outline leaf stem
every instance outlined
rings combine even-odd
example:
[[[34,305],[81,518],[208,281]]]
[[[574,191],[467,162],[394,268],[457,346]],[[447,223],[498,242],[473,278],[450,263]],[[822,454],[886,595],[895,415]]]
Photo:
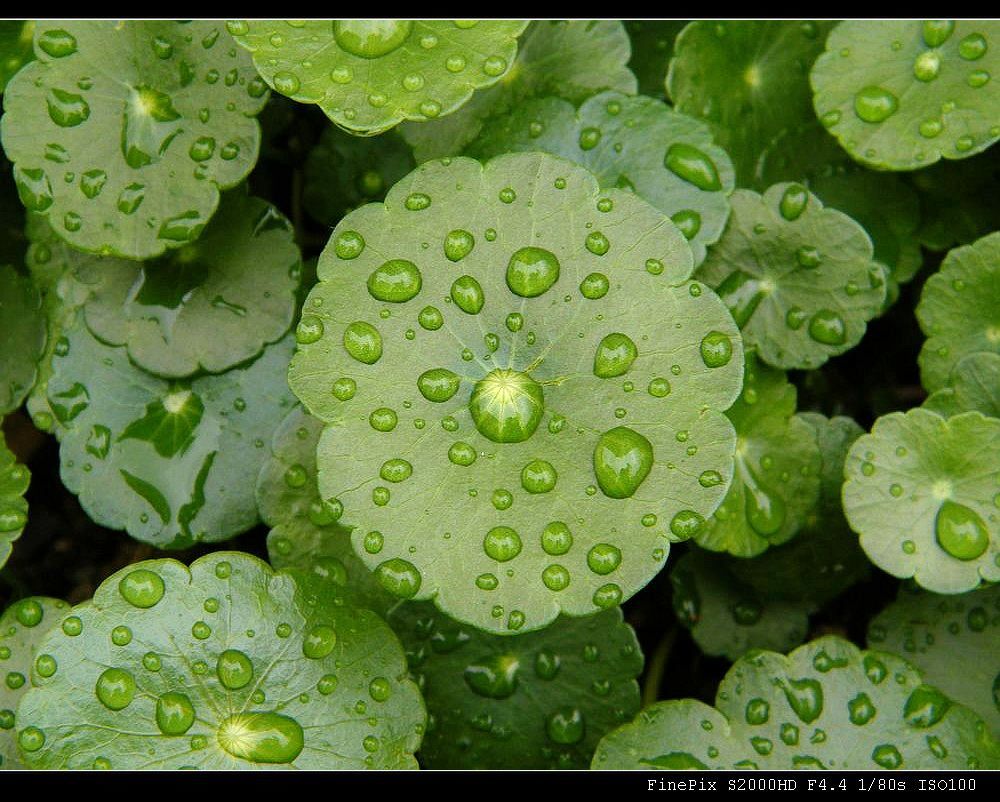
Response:
[[[676,627],[671,627],[659,642],[648,663],[648,668],[643,685],[641,703],[643,708],[657,701],[659,697],[659,690],[666,664],[676,637]]]

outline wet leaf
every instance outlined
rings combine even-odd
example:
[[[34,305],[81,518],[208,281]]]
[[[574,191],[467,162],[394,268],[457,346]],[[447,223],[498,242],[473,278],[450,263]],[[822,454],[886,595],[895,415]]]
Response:
[[[574,164],[543,154],[510,154],[483,165],[465,158],[428,163],[394,186],[383,205],[372,204],[348,215],[336,229],[319,263],[320,281],[305,304],[289,383],[310,412],[328,423],[318,443],[319,487],[323,499],[340,501],[357,552],[388,589],[405,598],[433,599],[446,614],[479,627],[506,633],[542,628],[563,611],[577,616],[617,604],[640,589],[663,566],[671,539],[690,537],[721,500],[732,475],[733,429],[722,413],[739,391],[743,354],[735,325],[714,293],[690,281],[691,250],[672,222],[630,192],[600,189],[594,176]]]
[[[0,569],[5,565],[12,551],[12,545],[20,536],[27,521],[28,504],[24,497],[29,485],[31,476],[28,468],[16,462],[15,457],[8,448],[1,432],[0,434]]]
[[[0,417],[18,408],[35,385],[38,374],[38,363],[44,351],[46,340],[46,321],[42,306],[41,296],[30,279],[21,275],[10,266],[0,264]]]

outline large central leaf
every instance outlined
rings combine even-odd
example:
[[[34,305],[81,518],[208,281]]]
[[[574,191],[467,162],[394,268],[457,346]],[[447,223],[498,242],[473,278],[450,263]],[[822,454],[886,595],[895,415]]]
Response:
[[[244,553],[218,551],[187,566],[170,559],[135,563],[106,579],[92,601],[74,607],[38,646],[31,689],[18,705],[17,740],[25,762],[30,768],[207,769],[280,768],[416,768],[413,757],[424,728],[425,712],[418,690],[408,678],[402,648],[387,626],[372,613],[334,604],[325,593]]]
[[[430,598],[455,618],[501,632],[537,629],[563,610],[577,616],[616,604],[635,593],[663,566],[671,538],[690,538],[719,504],[733,473],[734,433],[722,412],[739,391],[743,359],[738,330],[719,299],[703,285],[687,281],[693,263],[690,247],[670,220],[628,191],[600,190],[595,176],[572,163],[543,154],[511,154],[482,165],[466,158],[427,163],[395,186],[384,203],[357,209],[340,223],[319,263],[320,282],[308,298],[297,335],[300,346],[290,370],[290,384],[309,410],[328,423],[317,450],[321,498],[341,506],[356,549],[389,589],[404,597]]]
[[[81,250],[144,259],[195,239],[217,207],[220,191],[241,182],[256,161],[261,131],[254,117],[266,102],[267,87],[254,71],[249,56],[235,46],[219,21],[176,22],[172,21],[45,21],[35,26],[35,60],[12,78],[4,97],[3,147],[14,164],[20,199],[29,210],[46,213],[59,235]]]

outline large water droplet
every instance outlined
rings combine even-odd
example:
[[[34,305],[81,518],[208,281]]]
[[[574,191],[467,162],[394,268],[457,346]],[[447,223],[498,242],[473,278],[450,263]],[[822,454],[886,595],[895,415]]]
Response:
[[[457,229],[450,232],[446,237],[444,244],[444,252],[446,256],[450,261],[457,262],[464,258],[473,250],[475,243],[474,236],[469,232],[461,229]]]
[[[961,504],[948,500],[943,503],[938,511],[935,522],[935,534],[938,544],[950,555],[960,560],[974,560],[981,556],[986,550],[989,544],[989,533],[980,516],[973,510]]]
[[[120,594],[127,602],[140,609],[146,609],[155,606],[163,597],[165,590],[165,586],[162,578],[154,572],[146,569],[138,569],[129,573],[120,581],[118,586]]]
[[[940,54],[936,51],[930,50],[922,53],[915,59],[913,67],[913,73],[916,78],[923,82],[929,82],[936,78],[939,73],[941,61]]]
[[[127,707],[135,697],[136,685],[133,675],[124,669],[114,668],[108,668],[100,675],[96,684],[95,691],[98,700],[107,708],[114,711],[118,711]]]
[[[654,461],[653,448],[649,441],[639,433],[627,427],[616,427],[602,434],[596,445],[593,458],[594,472],[602,492],[608,497],[619,499],[631,497],[649,474]]]
[[[506,562],[516,557],[522,551],[522,542],[520,537],[514,529],[506,526],[496,526],[489,531],[484,539],[484,550],[489,557],[500,562]]]
[[[254,673],[251,660],[245,653],[234,649],[227,649],[218,656],[216,670],[221,684],[228,689],[237,690],[248,685],[253,678]]]
[[[400,598],[412,598],[419,590],[421,583],[421,574],[413,564],[400,558],[394,558],[381,563],[375,570],[375,574],[380,583],[387,591]]]
[[[218,741],[225,751],[240,759],[260,763],[283,764],[292,762],[301,752],[304,745],[304,730],[294,718],[272,712],[252,712],[233,716],[223,721],[219,726]]]
[[[623,375],[629,370],[638,356],[638,350],[633,340],[624,334],[616,332],[606,335],[600,342],[595,353],[593,371],[598,378],[611,378]]]
[[[338,638],[335,630],[327,625],[316,625],[310,629],[304,638],[302,648],[303,655],[311,659],[321,659],[331,654],[336,645]]]
[[[158,728],[164,735],[176,736],[185,734],[193,724],[195,719],[195,710],[188,696],[179,692],[168,692],[157,698],[155,717]]]
[[[546,460],[536,459],[524,466],[521,473],[521,484],[525,491],[532,494],[538,494],[550,492],[555,487],[557,480],[557,473],[553,465]]]
[[[665,155],[664,164],[668,169],[680,178],[700,189],[706,191],[716,191],[721,190],[722,186],[716,166],[706,154],[693,146],[682,143],[675,143],[670,145]]]
[[[62,127],[73,127],[86,121],[90,115],[90,106],[81,95],[64,91],[56,88],[51,88],[46,98],[49,116],[56,124]]]
[[[394,259],[386,262],[370,274],[367,283],[368,290],[371,296],[377,300],[392,303],[403,303],[412,299],[419,293],[422,285],[422,277],[420,271],[413,262],[403,259]]]
[[[479,432],[490,440],[500,443],[513,443],[525,441],[533,434],[541,420],[544,408],[542,387],[525,373],[504,369],[493,370],[475,385],[469,404],[473,420]]]
[[[478,314],[483,308],[485,301],[485,296],[481,285],[473,276],[463,275],[454,281],[451,287],[450,295],[456,306],[464,312],[471,315]]]
[[[515,252],[509,260],[506,273],[506,282],[512,292],[523,297],[537,297],[551,288],[560,276],[560,263],[554,254],[547,250],[535,247],[524,247]]]
[[[407,40],[412,28],[412,22],[407,20],[374,19],[358,20],[339,20],[334,23],[334,36],[337,43],[342,49],[355,56],[367,59],[374,59],[385,55],[400,47]]]
[[[806,209],[809,199],[809,193],[802,185],[793,183],[786,188],[779,202],[779,211],[783,218],[789,221],[794,221],[798,219]]]
[[[383,349],[382,337],[376,328],[367,322],[355,321],[346,327],[343,337],[343,343],[346,350],[351,357],[365,364],[373,364],[381,358]]]
[[[773,489],[769,488],[754,477],[753,481],[746,485],[745,507],[747,519],[754,531],[766,539],[775,535],[784,525],[786,517],[786,506],[782,498]]]
[[[839,313],[828,309],[821,309],[813,314],[809,321],[808,332],[811,338],[817,342],[827,345],[835,346],[843,344],[846,340],[847,335],[845,321]]]
[[[750,274],[740,270],[735,270],[717,287],[717,293],[728,309],[739,327],[743,328],[749,320],[765,296],[758,279]]]
[[[575,707],[567,707],[552,713],[546,720],[546,732],[551,741],[559,744],[570,745],[578,743],[583,739],[585,732],[585,720],[584,715],[580,709]]]
[[[724,366],[730,362],[732,355],[732,342],[730,336],[718,331],[711,331],[701,340],[700,351],[703,362],[708,368],[718,368]]]
[[[440,403],[445,402],[452,398],[458,390],[461,380],[459,376],[446,368],[436,368],[423,372],[417,380],[418,389],[427,400]]]
[[[855,95],[854,108],[857,117],[863,121],[873,123],[879,123],[885,120],[895,113],[898,108],[898,99],[893,93],[883,88],[875,86],[868,86],[861,90]]]
[[[819,717],[823,709],[823,694],[822,687],[817,680],[807,678],[795,680],[786,680],[781,684],[785,696],[794,713],[805,723],[811,723]]]
[[[904,717],[911,726],[922,729],[932,727],[943,719],[953,702],[935,688],[924,685],[915,689],[907,700],[904,709]]]
[[[487,698],[498,699],[504,699],[509,697],[515,692],[518,683],[517,674],[519,667],[519,661],[515,656],[507,654],[490,656],[468,665],[463,672],[464,679],[468,686],[476,693]]]

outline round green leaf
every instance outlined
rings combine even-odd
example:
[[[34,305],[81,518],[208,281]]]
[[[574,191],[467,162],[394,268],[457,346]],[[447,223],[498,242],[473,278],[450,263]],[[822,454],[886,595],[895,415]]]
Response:
[[[920,197],[922,223],[917,234],[920,243],[931,250],[944,251],[953,246],[971,243],[994,230],[1000,217],[1000,194],[996,190],[1000,177],[1000,148],[991,148],[983,153],[958,162],[943,160],[927,168],[907,175]]]
[[[218,373],[258,356],[265,346],[281,338],[289,329],[296,311],[296,295],[302,270],[290,223],[269,203],[235,191],[224,196],[220,208],[197,241],[144,262],[92,255],[65,248],[58,252],[65,260],[62,268],[81,289],[64,291],[75,297],[78,291],[84,298],[84,318],[89,329],[100,341],[113,346],[126,346],[131,360],[140,368],[164,377],[182,377],[203,371]]]
[[[782,769],[984,769],[1000,767],[1000,746],[976,714],[924,683],[918,670],[893,654],[861,650],[845,640],[830,636],[810,642],[786,656],[766,651],[752,652],[736,662],[720,684],[714,708],[692,699],[664,701],[644,710],[637,719],[607,736],[598,746],[592,769],[689,769],[693,768]]]
[[[824,131],[818,122],[814,122],[780,134],[762,154],[757,167],[758,185],[761,189],[781,181],[800,181],[826,205],[840,210],[863,226],[873,242],[875,259],[888,267],[890,281],[904,283],[912,279],[922,265],[922,253],[915,234],[921,221],[919,200],[912,187],[896,174],[866,170],[851,159],[834,138]]]
[[[844,463],[849,447],[864,431],[851,418],[839,416],[829,419],[817,413],[798,413],[795,417],[811,428],[818,443],[821,459],[819,499],[805,518],[801,530],[791,541],[751,559],[732,559],[728,568],[736,578],[768,600],[781,600],[822,605],[862,579],[867,575],[870,564],[844,517],[841,501]]]
[[[381,201],[388,189],[415,166],[411,150],[395,130],[376,137],[352,136],[334,127],[326,127],[317,144],[310,152],[305,165],[305,179],[303,191],[303,205],[316,221],[331,227],[348,212],[368,202]]]
[[[532,99],[518,105],[510,114],[487,122],[479,138],[468,148],[468,155],[483,159],[515,151],[546,151],[585,166],[597,176],[602,186],[630,189],[672,219],[690,242],[696,265],[704,260],[706,246],[719,239],[729,214],[728,194],[735,188],[732,166],[725,152],[713,144],[710,132],[705,124],[670,109],[664,103],[645,97],[629,97],[616,92],[605,92],[588,99],[577,111],[570,102],[555,98]]]
[[[33,40],[34,21],[22,20],[2,20],[0,24],[0,94],[4,91],[7,83],[10,79],[23,65],[32,60],[34,56],[32,44]]]
[[[621,22],[616,20],[538,20],[531,23],[521,38],[516,61],[503,80],[486,90],[479,92],[459,111],[443,119],[424,124],[407,123],[400,127],[401,134],[413,147],[417,162],[458,154],[477,137],[484,123],[490,116],[504,114],[530,98],[553,96],[578,104],[599,91],[612,90],[634,95],[637,86],[635,77],[626,65],[631,54],[628,36]]]
[[[424,728],[425,712],[417,687],[407,678],[403,650],[387,626],[372,613],[334,604],[323,595],[312,596],[301,588],[293,574],[272,571],[265,563],[239,552],[215,552],[187,566],[170,559],[132,564],[102,582],[92,601],[74,607],[36,648],[52,658],[53,672],[46,676],[35,663],[33,686],[19,705],[17,736],[25,763],[32,768],[172,769],[185,767],[219,769],[294,767],[304,769],[416,768],[413,756]]]
[[[338,523],[342,511],[339,505],[321,499],[317,483],[316,450],[323,424],[296,405],[276,429],[271,444],[271,453],[261,469],[257,484],[257,500],[262,520],[272,528],[266,539],[270,561],[276,568],[296,568],[333,582],[338,593],[351,605],[373,610],[383,615],[400,600],[387,592],[368,568],[354,553],[350,539],[350,530]]]
[[[945,691],[950,697],[981,714],[996,734],[1000,732],[1000,675],[997,657],[997,646],[1000,635],[1000,585],[947,598],[903,586],[897,599],[873,619],[868,629],[868,644],[876,648],[890,650],[904,656],[920,669],[926,679]]]
[[[41,296],[31,280],[20,275],[10,266],[0,264],[0,417],[19,407],[35,384],[38,373],[38,364],[46,345],[46,320],[42,308]]]
[[[665,83],[668,66],[673,53],[675,40],[680,31],[688,24],[687,20],[671,19],[667,20],[627,20],[623,21],[631,43],[631,56],[628,65],[638,80],[638,91],[642,94],[660,98],[665,95]]]
[[[600,737],[630,718],[639,710],[639,688],[635,679],[642,670],[643,658],[633,629],[623,621],[620,608],[581,618],[561,617],[544,630],[513,637],[493,635],[453,621],[427,603],[403,603],[388,618],[403,643],[413,676],[422,690],[433,725],[429,727],[419,755],[422,767],[434,769],[563,769],[587,767]]]
[[[819,495],[821,458],[814,433],[808,425],[795,416],[796,390],[787,380],[784,373],[768,367],[758,361],[753,351],[747,351],[743,393],[726,413],[737,432],[736,467],[734,479],[722,504],[695,536],[697,544],[712,551],[724,551],[739,557],[752,557],[791,539],[807,521]],[[704,481],[716,481],[710,475]]]
[[[20,536],[27,522],[28,504],[23,497],[27,490],[30,482],[30,472],[26,467],[17,463],[15,457],[7,447],[4,437],[0,432],[0,569],[5,565],[12,551],[12,545]]]
[[[737,329],[714,293],[687,280],[693,263],[689,246],[670,220],[628,191],[601,191],[594,176],[579,166],[545,154],[509,154],[483,165],[464,157],[425,164],[394,186],[384,202],[354,211],[337,228],[319,262],[319,280],[305,306],[288,381],[308,410],[328,423],[318,447],[321,498],[340,501],[358,553],[393,593],[408,598],[434,598],[442,610],[462,621],[502,633],[538,629],[561,611],[580,616],[627,599],[662,568],[672,538],[689,538],[720,501],[732,476],[733,428],[722,413],[739,390],[743,351]]]
[[[989,417],[1000,418],[1000,354],[978,352],[963,358],[952,371],[950,386],[936,391],[927,398],[922,406],[947,418],[968,411],[978,411]]]
[[[131,536],[162,548],[183,548],[199,541],[213,542],[227,539],[253,526],[258,520],[254,492],[256,478],[266,456],[265,444],[294,401],[285,384],[285,373],[292,349],[291,336],[267,348],[253,364],[215,376],[169,382],[141,371],[130,363],[125,349],[101,345],[78,319],[57,344],[47,391],[48,402],[60,426],[62,479],[94,521],[105,527],[127,530]]]
[[[1000,123],[998,83],[990,78],[1000,72],[1000,22],[984,20],[945,21],[941,20],[857,20],[839,23],[826,40],[826,51],[816,59],[810,77],[817,116],[854,158],[877,169],[912,170],[946,159],[962,159],[984,150],[1000,138]]]
[[[253,56],[255,66],[271,87],[299,102],[317,104],[332,121],[349,131],[371,135],[388,129],[405,120],[431,120],[453,112],[469,100],[474,90],[495,84],[508,72],[518,50],[517,38],[528,24],[522,20],[315,20],[293,21],[269,20],[240,20],[227,23],[228,30]]]
[[[1000,464],[995,457],[1000,451],[1000,421],[972,411],[946,419],[932,412],[918,408],[905,413],[893,413],[877,419],[871,433],[855,441],[846,461],[843,500],[846,517],[872,562],[889,573],[900,578],[914,577],[919,585],[936,593],[962,593],[976,588],[981,581],[1000,582]]]
[[[716,289],[741,327],[746,343],[756,347],[762,359],[774,367],[814,369],[860,342],[868,321],[880,311],[886,294],[884,268],[873,260],[873,245],[863,227],[841,212],[824,206],[820,200],[798,183],[784,183],[771,186],[763,195],[747,190],[738,190],[731,195],[732,213],[722,238],[714,245],[698,271],[698,277]]]
[[[994,232],[970,245],[952,249],[945,258],[939,271],[925,283],[916,313],[922,329],[927,338],[920,353],[919,360],[923,385],[930,393],[947,385],[951,372],[963,357],[977,352],[1000,353],[1000,261],[1000,232]]]
[[[808,601],[781,601],[764,598],[740,582],[719,558],[700,551],[692,551],[682,557],[670,574],[673,590],[673,608],[680,622],[690,630],[695,641],[704,654],[736,660],[750,649],[767,649],[786,651],[800,644],[806,639],[812,603]]]
[[[220,191],[242,182],[256,161],[261,131],[254,117],[266,102],[266,86],[254,71],[249,56],[235,46],[219,21],[89,21],[43,21],[35,26],[35,61],[23,68],[10,83],[4,96],[3,146],[15,167],[14,173],[22,202],[30,211],[45,212],[59,235],[80,250],[137,259],[153,257],[197,238],[217,208]]]
[[[46,673],[51,666],[51,656],[38,653],[37,646],[50,627],[70,606],[64,601],[43,597],[29,597],[14,603],[0,616],[0,697],[0,769],[22,768],[16,740],[17,709],[19,700],[31,687],[30,678],[34,667]],[[36,662],[36,657],[42,657],[41,662]]]
[[[740,186],[753,186],[756,163],[762,149],[781,132],[813,118],[807,73],[812,63],[822,50],[824,38],[834,23],[830,21],[700,21],[692,22],[678,35],[667,78],[667,90],[677,110],[705,120],[711,125],[716,140],[731,156]]]

